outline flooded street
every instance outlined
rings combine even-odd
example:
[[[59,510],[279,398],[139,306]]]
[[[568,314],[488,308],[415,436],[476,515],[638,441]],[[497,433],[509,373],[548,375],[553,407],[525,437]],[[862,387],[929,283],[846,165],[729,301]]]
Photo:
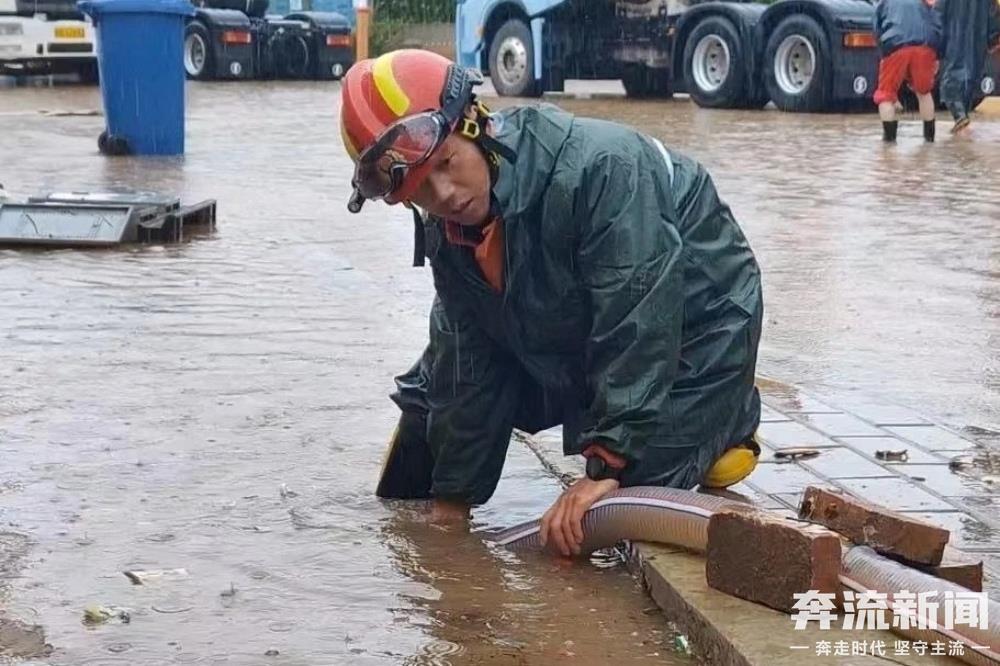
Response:
[[[88,251],[0,251],[0,530],[30,537],[1,605],[9,616],[44,626],[53,665],[172,664],[521,664],[692,663],[674,650],[670,626],[623,568],[516,558],[486,545],[478,531],[538,517],[560,492],[529,449],[514,441],[503,481],[492,501],[477,511],[472,534],[429,526],[421,509],[379,502],[372,494],[382,454],[398,412],[386,395],[423,349],[432,294],[429,269],[411,269],[412,229],[408,211],[370,204],[357,216],[346,211],[351,165],[340,145],[337,84],[189,84],[187,156],[176,159],[108,159],[96,153],[101,117],[44,115],[40,111],[100,109],[99,93],[93,88],[0,89],[0,180],[11,195],[130,186],[219,202],[218,234],[180,246]],[[687,102],[567,101],[562,105],[578,113],[616,118],[640,126],[706,164],[744,227],[763,267],[766,314],[760,373],[795,384],[855,387],[958,426],[1000,429],[1000,150],[1000,121],[978,119],[971,139],[952,140],[942,124],[938,145],[923,145],[915,119],[901,127],[899,146],[884,148],[876,116],[816,116],[698,110]],[[83,609],[93,604],[130,608],[131,623],[86,627]],[[187,573],[134,587],[121,571],[178,568]]]

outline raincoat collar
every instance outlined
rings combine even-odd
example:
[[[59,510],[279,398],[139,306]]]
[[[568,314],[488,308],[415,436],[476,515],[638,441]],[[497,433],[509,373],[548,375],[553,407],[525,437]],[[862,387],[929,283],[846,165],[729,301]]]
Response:
[[[509,225],[541,199],[550,181],[550,175],[555,170],[558,157],[570,131],[573,116],[552,105],[544,104],[535,107],[518,107],[496,113],[491,120],[495,138],[517,154],[516,165],[501,159],[498,174],[493,190],[502,219]]]

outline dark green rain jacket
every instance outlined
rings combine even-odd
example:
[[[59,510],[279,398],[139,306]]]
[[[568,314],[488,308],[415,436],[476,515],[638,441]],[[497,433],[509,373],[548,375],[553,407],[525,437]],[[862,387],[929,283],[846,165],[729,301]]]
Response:
[[[1000,36],[1000,19],[996,0],[937,0],[935,7],[940,13],[943,26],[943,43],[941,51],[940,84],[941,100],[947,104],[961,104],[966,112],[970,111],[973,98],[981,96],[979,89],[989,47],[995,44]]]
[[[703,167],[626,126],[577,117],[551,106],[510,108],[493,116],[494,136],[517,153],[516,167],[503,161],[494,187],[495,202],[504,221],[506,256],[503,293],[495,292],[484,279],[470,249],[447,242],[441,220],[427,221],[425,235],[437,293],[430,315],[430,343],[414,368],[398,378],[394,400],[405,412],[427,416],[400,423],[423,423],[434,459],[432,495],[475,504],[489,500],[498,482],[513,427],[532,433],[562,424],[566,455],[579,454],[591,443],[599,443],[628,460],[621,485],[696,486],[719,454],[750,437],[759,423],[760,401],[753,381],[762,319],[760,271],[746,239]]]

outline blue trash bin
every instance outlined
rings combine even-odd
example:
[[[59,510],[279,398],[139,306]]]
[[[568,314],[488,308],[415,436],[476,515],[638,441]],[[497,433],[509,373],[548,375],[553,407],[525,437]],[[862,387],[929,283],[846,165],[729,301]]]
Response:
[[[102,152],[147,155],[175,155],[184,153],[185,101],[185,74],[183,66],[183,46],[185,21],[196,12],[188,0],[83,0],[77,3],[80,10],[92,18],[98,31],[100,81],[108,130],[99,142]]]

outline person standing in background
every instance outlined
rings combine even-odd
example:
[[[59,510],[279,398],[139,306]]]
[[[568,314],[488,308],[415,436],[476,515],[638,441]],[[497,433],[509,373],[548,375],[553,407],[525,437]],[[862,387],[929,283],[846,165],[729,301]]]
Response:
[[[937,0],[936,7],[943,24],[943,41],[940,89],[942,100],[952,114],[955,122],[952,132],[957,133],[967,128],[970,123],[969,113],[972,109],[974,92],[979,84],[988,52],[996,49],[1000,40],[1000,8],[995,0]]]
[[[874,96],[883,126],[883,140],[895,143],[898,127],[895,108],[899,91],[904,82],[909,84],[918,97],[920,115],[924,123],[924,139],[932,143],[935,138],[935,104],[932,93],[938,68],[938,51],[941,35],[939,17],[929,0],[880,0],[876,6],[875,27],[881,53],[878,87]]]

